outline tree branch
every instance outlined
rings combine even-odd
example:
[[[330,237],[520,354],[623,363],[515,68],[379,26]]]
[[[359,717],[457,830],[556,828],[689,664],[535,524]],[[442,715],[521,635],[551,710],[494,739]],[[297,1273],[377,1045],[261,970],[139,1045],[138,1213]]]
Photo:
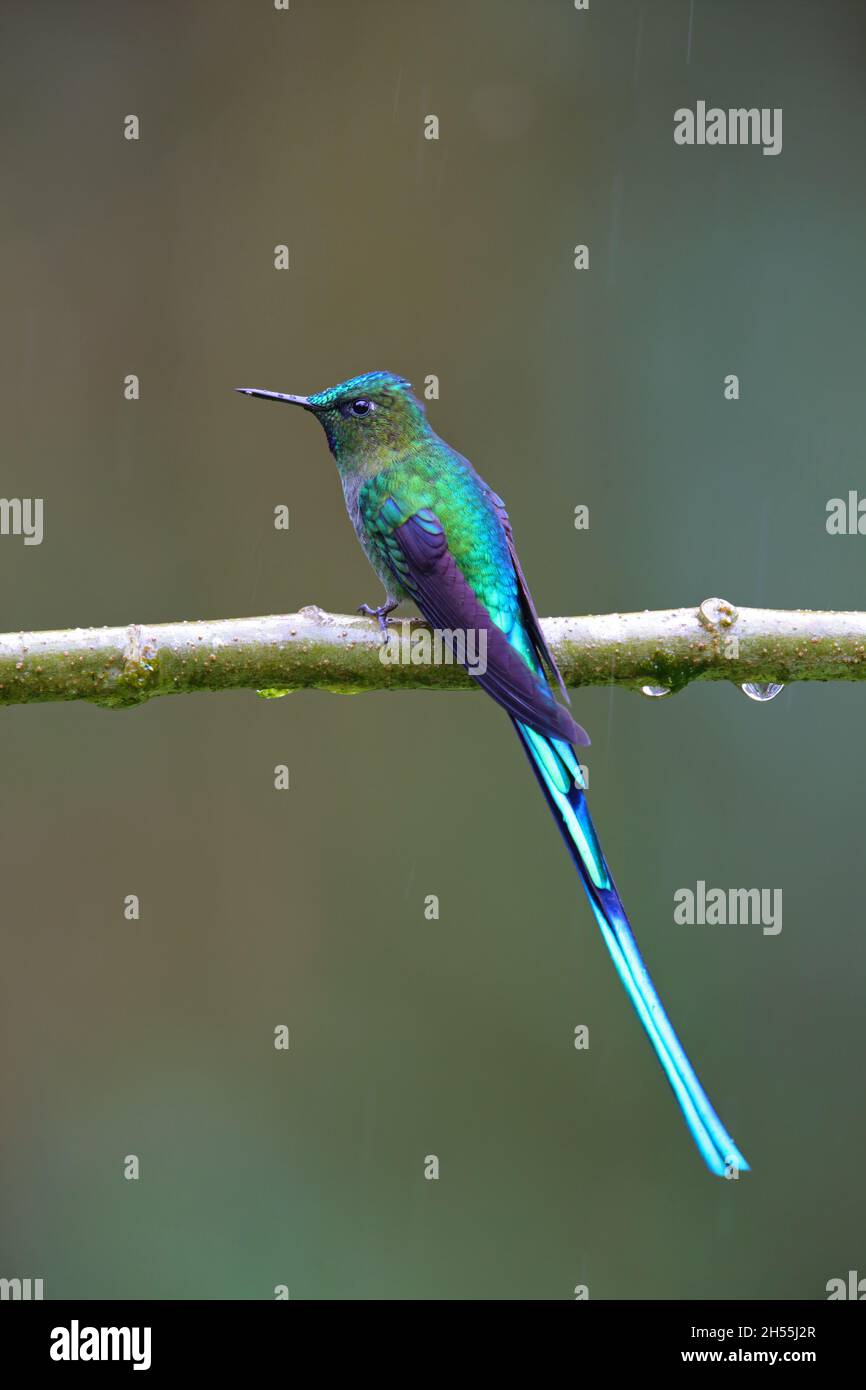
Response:
[[[376,623],[366,618],[326,613],[312,606],[292,615],[0,635],[0,704],[83,699],[111,708],[132,706],[160,694],[251,688],[269,696],[307,687],[350,693],[374,689],[468,689],[475,685],[460,665],[431,663],[431,632],[418,619],[396,625],[385,654]],[[545,619],[541,624],[568,685],[649,686],[677,691],[695,680],[726,680],[737,684],[866,678],[866,613],[737,608],[723,600],[707,599],[697,608]]]

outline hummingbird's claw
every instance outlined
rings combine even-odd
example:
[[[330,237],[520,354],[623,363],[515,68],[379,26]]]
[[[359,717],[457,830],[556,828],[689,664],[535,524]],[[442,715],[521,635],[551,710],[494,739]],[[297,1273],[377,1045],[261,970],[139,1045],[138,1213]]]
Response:
[[[383,638],[383,641],[387,641],[389,637],[387,617],[398,605],[398,600],[389,599],[382,605],[374,607],[364,603],[358,607],[358,613],[371,617],[375,617],[378,621]]]

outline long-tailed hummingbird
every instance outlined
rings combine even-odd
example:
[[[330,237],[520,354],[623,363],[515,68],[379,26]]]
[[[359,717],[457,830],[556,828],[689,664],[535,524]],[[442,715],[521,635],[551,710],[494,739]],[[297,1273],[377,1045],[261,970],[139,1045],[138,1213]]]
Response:
[[[385,589],[384,603],[359,609],[376,617],[385,632],[387,616],[402,598],[412,600],[431,627],[446,634],[473,632],[485,636],[486,656],[483,671],[469,668],[475,679],[509,715],[581,879],[608,951],[662,1066],[698,1148],[712,1173],[730,1177],[749,1167],[714,1110],[670,1022],[646,969],[587,809],[584,778],[573,747],[590,741],[554,692],[569,698],[541,625],[518,558],[506,506],[469,463],[434,432],[409,382],[388,372],[372,372],[307,397],[238,387],[246,395],[294,404],[314,415],[323,427],[341,478],[347,509],[358,538]]]

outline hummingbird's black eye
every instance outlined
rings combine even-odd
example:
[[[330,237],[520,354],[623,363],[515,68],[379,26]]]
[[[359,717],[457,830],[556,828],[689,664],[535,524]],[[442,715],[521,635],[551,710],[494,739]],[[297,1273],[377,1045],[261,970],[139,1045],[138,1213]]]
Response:
[[[351,411],[357,416],[365,416],[372,410],[373,404],[368,398],[359,398],[352,402]]]

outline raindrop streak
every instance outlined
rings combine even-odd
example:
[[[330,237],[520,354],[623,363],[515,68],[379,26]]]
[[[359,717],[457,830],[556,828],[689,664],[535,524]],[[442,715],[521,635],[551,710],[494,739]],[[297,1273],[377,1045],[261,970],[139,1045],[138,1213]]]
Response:
[[[766,702],[775,698],[784,688],[784,684],[774,683],[746,683],[741,685],[741,689],[749,698],[759,702]]]
[[[670,688],[666,687],[645,685],[641,689],[641,693],[646,696],[651,697],[660,697],[665,696],[671,693]]]
[[[633,85],[637,87],[641,60],[642,36],[643,31],[644,9],[642,5],[638,18],[633,75]]]

